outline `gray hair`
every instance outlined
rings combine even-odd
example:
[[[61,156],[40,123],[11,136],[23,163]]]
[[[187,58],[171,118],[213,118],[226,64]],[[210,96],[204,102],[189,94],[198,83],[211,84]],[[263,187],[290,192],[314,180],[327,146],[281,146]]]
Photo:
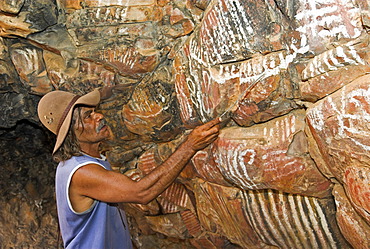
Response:
[[[53,154],[53,160],[59,163],[60,162],[65,161],[69,159],[74,156],[79,156],[81,155],[81,151],[79,142],[76,136],[75,131],[77,122],[79,122],[82,126],[82,133],[84,128],[83,123],[81,117],[81,106],[77,106],[73,111],[73,113],[71,123],[66,137],[59,149]]]

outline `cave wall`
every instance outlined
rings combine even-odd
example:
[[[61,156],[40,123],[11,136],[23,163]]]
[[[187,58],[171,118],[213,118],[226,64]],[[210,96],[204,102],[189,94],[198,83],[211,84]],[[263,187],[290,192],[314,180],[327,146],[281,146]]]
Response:
[[[44,93],[59,89],[81,94],[103,86],[108,94],[98,109],[105,114],[115,137],[102,148],[115,169],[137,181],[163,162],[176,148],[193,127],[220,116],[226,117],[219,139],[195,155],[175,182],[162,194],[148,205],[123,204],[129,218],[133,242],[139,248],[370,248],[370,162],[369,153],[370,85],[368,48],[369,0],[300,0],[296,1],[206,0],[124,0],[84,1],[56,0],[0,0],[0,124],[1,164],[0,243],[3,248],[54,247],[59,244],[53,187],[55,166],[50,157],[54,138],[38,121],[36,113],[37,102]]]

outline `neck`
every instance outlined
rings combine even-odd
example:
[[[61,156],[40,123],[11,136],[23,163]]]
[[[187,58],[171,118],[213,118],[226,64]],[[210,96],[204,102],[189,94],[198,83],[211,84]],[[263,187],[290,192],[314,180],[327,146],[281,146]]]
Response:
[[[81,146],[80,147],[81,151],[82,152],[90,156],[95,157],[100,157],[100,152],[99,147],[100,143],[90,144],[83,143],[79,145]]]

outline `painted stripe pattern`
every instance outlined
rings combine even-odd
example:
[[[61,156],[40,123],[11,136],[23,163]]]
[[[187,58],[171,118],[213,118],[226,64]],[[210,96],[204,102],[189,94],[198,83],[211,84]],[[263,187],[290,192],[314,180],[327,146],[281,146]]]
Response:
[[[287,178],[291,175],[298,175],[305,170],[305,162],[302,158],[294,156],[289,156],[287,152],[293,136],[303,125],[301,119],[297,119],[295,115],[300,115],[298,113],[283,117],[269,122],[273,124],[269,128],[263,127],[264,141],[264,145],[259,145],[258,140],[260,132],[257,130],[259,126],[253,128],[225,129],[221,133],[216,147],[215,145],[214,156],[216,165],[219,169],[224,177],[237,186],[243,189],[263,189],[270,186],[266,185],[266,179],[264,175],[273,176],[275,180]],[[242,134],[244,139],[237,138]]]
[[[88,26],[104,26],[119,25],[119,24],[136,22],[155,21],[155,15],[153,14],[154,6],[133,6],[129,7],[125,6],[116,6],[106,6],[94,8],[85,8],[78,10],[74,11],[67,16],[67,20],[68,28],[76,28]]]
[[[180,212],[180,214],[183,220],[185,225],[188,230],[190,235],[194,236],[198,236],[202,231],[202,228],[200,223],[197,217],[193,212],[189,210],[185,210],[185,211]]]
[[[300,0],[300,4],[302,8],[295,17],[295,19],[300,20],[305,24],[297,29],[301,34],[305,34],[309,37],[313,37],[312,41],[317,41],[317,39],[326,39],[329,37],[337,37],[354,38],[359,36],[361,32],[357,27],[360,27],[359,20],[356,16],[360,11],[355,7],[352,0]]]
[[[307,66],[302,73],[302,79],[305,80],[312,78],[321,74],[340,69],[342,67],[350,65],[365,65],[365,61],[361,58],[354,47],[350,45],[346,46],[340,46],[334,49],[329,50],[313,58],[313,59]]]
[[[245,2],[238,0],[233,1],[227,0],[222,0],[217,3],[205,16],[203,20],[203,26],[200,32],[200,41],[201,45],[199,48],[203,58],[208,65],[221,64],[229,59],[234,60],[238,55],[239,51],[250,50],[250,46],[248,42],[255,33],[251,18],[247,15],[247,11],[245,9]],[[240,27],[236,29],[231,27]]]
[[[161,206],[164,213],[173,213],[177,212],[185,207],[192,207],[189,197],[184,186],[181,184],[174,182],[160,195],[157,199]]]
[[[261,190],[259,191],[242,191],[242,196],[245,215],[247,219],[264,243],[282,248],[291,249],[295,248],[300,249],[306,248],[311,249],[315,248],[328,249],[341,248],[336,242],[335,234],[332,228],[334,224],[330,222],[334,217],[325,211],[325,206],[334,200],[319,200],[316,198],[290,194],[285,193],[272,190]]]

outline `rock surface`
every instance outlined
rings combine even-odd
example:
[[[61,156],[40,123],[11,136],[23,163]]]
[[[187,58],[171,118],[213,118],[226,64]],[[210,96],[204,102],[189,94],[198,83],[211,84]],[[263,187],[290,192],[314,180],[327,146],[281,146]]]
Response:
[[[137,181],[164,162],[195,126],[220,116],[225,120],[218,140],[194,156],[172,185],[148,205],[125,204],[123,208],[127,211],[133,243],[140,248],[369,248],[370,222],[370,147],[369,141],[370,98],[369,55],[370,0],[299,0],[295,1],[207,0],[141,0],[137,1],[93,0],[72,1],[68,0],[0,0],[0,142],[2,150],[0,216],[0,248],[54,248],[59,245],[53,185],[55,166],[50,155],[54,138],[37,120],[36,109],[38,99],[48,91],[63,90],[84,94],[96,88],[104,88],[105,96],[99,108],[109,122],[115,138],[102,147],[114,169]]]

